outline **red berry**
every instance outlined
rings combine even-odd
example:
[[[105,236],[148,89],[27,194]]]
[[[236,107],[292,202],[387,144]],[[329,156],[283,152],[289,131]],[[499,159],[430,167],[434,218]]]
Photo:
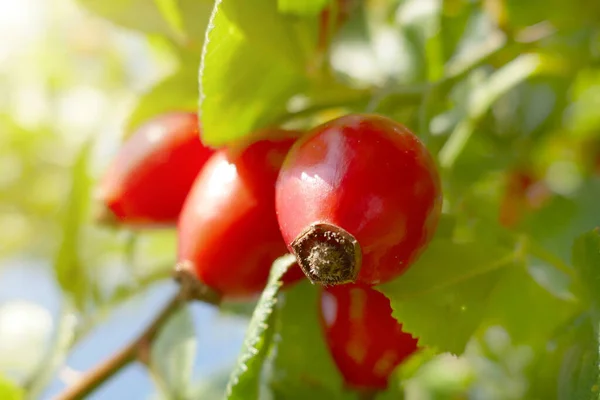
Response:
[[[376,284],[390,280],[405,271],[431,239],[438,222],[442,200],[439,176],[432,157],[416,136],[403,126],[385,117],[359,114],[341,117],[317,127],[296,143],[289,152],[280,173],[276,188],[276,207],[281,231],[290,251],[295,254],[300,265],[311,281],[331,285],[357,281],[366,284]]]
[[[265,287],[273,260],[287,253],[287,249],[279,231],[274,208],[274,186],[280,166],[294,139],[290,137],[292,132],[270,132],[270,137],[288,136],[276,141],[258,141],[238,153],[225,149],[217,151],[209,160],[195,181],[184,206],[179,220],[178,229],[179,240],[178,259],[181,265],[195,272],[198,279],[225,297],[232,298],[241,298],[257,294]],[[297,266],[288,272],[287,281],[294,281],[304,276]]]
[[[389,300],[380,292],[365,286],[350,284],[331,287],[321,291],[320,314],[326,340],[334,361],[349,387],[356,389],[385,389],[388,384],[388,378],[395,368],[416,351],[418,340],[402,330],[402,326],[392,316],[392,311]]]
[[[213,151],[202,144],[200,139],[198,121],[196,114],[183,112],[173,112],[158,116],[144,124],[125,142],[105,173],[100,183],[99,192],[100,198],[105,208],[102,218],[106,220],[116,220],[121,223],[136,226],[175,224],[189,190],[196,176]]]

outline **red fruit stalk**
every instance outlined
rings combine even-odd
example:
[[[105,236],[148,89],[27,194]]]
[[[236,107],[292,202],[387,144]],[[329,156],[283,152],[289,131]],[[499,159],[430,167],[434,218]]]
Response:
[[[392,311],[389,300],[380,292],[365,286],[349,284],[327,288],[321,291],[320,316],[327,343],[335,363],[350,388],[362,390],[369,389],[385,389],[388,385],[389,376],[397,366],[418,350],[418,340],[402,330],[402,326],[392,316]]]
[[[357,282],[372,285],[391,280],[407,269],[429,242],[437,226],[442,202],[440,179],[432,157],[417,137],[406,128],[390,119],[380,116],[355,114],[338,118],[315,128],[296,143],[289,152],[280,173],[276,188],[276,206],[280,229],[289,249],[296,257],[303,270],[311,281],[329,285]]]
[[[243,298],[260,293],[266,284],[271,266],[275,259],[287,253],[286,247],[278,228],[274,204],[274,185],[282,162],[297,133],[280,131],[269,133],[269,137],[279,137],[278,141],[257,141],[238,154],[228,150],[220,150],[211,157],[195,181],[184,206],[178,223],[178,258],[180,266],[195,272],[198,279],[227,298]],[[290,283],[305,276],[296,265],[288,273],[284,280]]]
[[[105,208],[100,217],[105,222],[111,221],[134,226],[165,225],[175,224],[189,190],[196,176],[213,151],[201,144],[198,119],[195,113],[173,112],[158,116],[144,124],[125,142],[103,176],[99,188],[99,198]]]

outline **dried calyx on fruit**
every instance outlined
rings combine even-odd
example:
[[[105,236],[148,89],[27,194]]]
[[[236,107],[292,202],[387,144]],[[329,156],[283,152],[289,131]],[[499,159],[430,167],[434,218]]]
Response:
[[[182,112],[170,112],[151,119],[138,129],[126,140],[102,177],[98,190],[98,198],[103,206],[97,220],[102,223],[114,223],[146,228],[153,226],[175,225],[185,199],[196,176],[213,151],[202,144],[200,138],[198,117],[194,113]]]
[[[275,259],[286,254],[287,250],[278,228],[274,204],[275,183],[280,167],[287,152],[299,133],[280,131],[263,133],[268,137],[278,139],[257,141],[239,152],[223,149],[216,152],[208,161],[194,183],[182,211],[178,225],[178,258],[179,266],[193,271],[199,280],[228,299],[251,297],[261,292],[267,282],[270,269]],[[284,277],[284,283],[291,283],[305,276],[296,264]]]
[[[367,286],[351,284],[326,288],[321,291],[320,312],[320,319],[325,335],[326,341],[332,356],[348,387],[358,390],[376,390],[385,389],[388,385],[389,376],[397,366],[418,350],[418,340],[402,330],[402,326],[393,317],[389,300],[381,293]]]
[[[276,206],[279,225],[289,250],[295,255],[304,272],[311,281],[327,285],[335,285],[356,282],[372,285],[391,280],[406,270],[430,241],[435,231],[441,210],[442,198],[439,175],[433,159],[421,141],[405,127],[386,117],[371,115],[355,114],[341,117],[316,127],[295,143],[286,158],[276,185]]]

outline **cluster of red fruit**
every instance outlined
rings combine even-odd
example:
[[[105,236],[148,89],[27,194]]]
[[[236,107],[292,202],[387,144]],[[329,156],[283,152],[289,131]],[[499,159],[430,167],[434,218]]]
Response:
[[[210,149],[202,144],[199,122],[195,114],[174,112],[157,117],[140,128],[124,145],[106,173],[100,187],[106,214],[113,222],[139,228],[155,225],[178,225],[178,263],[191,269],[201,282],[228,298],[245,298],[258,294],[265,286],[272,262],[289,251],[295,255],[298,263],[284,277],[284,284],[289,285],[305,276],[319,285],[321,296],[320,314],[325,336],[333,357],[348,386],[356,388],[384,388],[392,370],[417,349],[417,340],[405,332],[392,316],[389,300],[370,286],[391,280],[401,274],[416,259],[435,231],[441,208],[440,180],[433,159],[418,138],[403,126],[383,116],[353,114],[334,119],[305,133],[275,129],[258,132],[253,143],[242,148]]]

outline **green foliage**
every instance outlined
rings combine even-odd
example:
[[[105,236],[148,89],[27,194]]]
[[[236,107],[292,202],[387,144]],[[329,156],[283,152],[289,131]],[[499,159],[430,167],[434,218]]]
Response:
[[[81,242],[81,232],[86,216],[91,187],[91,181],[88,169],[88,162],[90,151],[92,147],[91,143],[86,143],[82,148],[73,166],[71,187],[69,196],[64,211],[63,234],[62,241],[57,254],[55,264],[55,269],[58,281],[66,292],[70,294],[78,307],[84,307],[86,298],[90,291],[89,273],[80,260]]]
[[[179,70],[163,79],[143,94],[136,106],[129,116],[127,124],[127,131],[130,133],[150,119],[162,113],[173,111],[184,111],[195,112],[197,108],[198,96],[198,87],[192,84],[195,80],[197,75],[197,64],[189,62],[183,65]]]
[[[447,240],[440,240],[432,243],[416,264],[401,277],[389,283],[380,286],[379,289],[390,299],[394,317],[403,323],[404,329],[419,338],[420,345],[437,347],[441,350],[460,354],[471,336],[483,318],[487,302],[493,288],[502,275],[502,268],[509,267],[514,268],[515,256],[509,250],[475,243],[457,244]]]
[[[278,0],[278,10],[283,13],[286,13],[302,15],[314,15],[322,11],[326,5],[332,1],[330,0],[308,0],[310,1],[302,0]]]
[[[598,310],[600,306],[600,233],[597,229],[578,238],[575,243],[573,249],[573,263],[578,272],[584,286],[587,300],[589,301],[594,311]]]
[[[310,57],[314,51],[315,24],[308,18],[287,17],[277,12],[276,0],[262,0],[251,2],[240,0],[222,0],[217,2],[207,34],[208,40],[205,45],[200,70],[200,109],[203,125],[203,141],[210,146],[222,146],[243,140],[255,129],[266,126],[286,110],[286,103],[292,95],[304,89],[308,83],[306,74]]]
[[[24,393],[20,388],[10,381],[3,377],[0,377],[0,398],[8,400],[20,400],[24,399]]]
[[[319,300],[318,293],[319,289],[305,280],[281,294],[279,301],[276,306],[277,314],[274,324],[274,338],[263,369],[266,382],[277,399],[304,399],[310,396],[318,395],[324,398],[334,399],[345,398],[351,394],[343,393],[343,384],[329,353],[319,326],[318,316]]]
[[[567,379],[564,380],[571,392],[579,394],[578,398],[591,398],[591,393],[595,392],[596,398],[600,382],[600,374],[598,363],[600,356],[600,290],[600,233],[598,229],[583,235],[577,239],[573,247],[573,263],[581,279],[586,299],[590,307],[590,319],[592,330],[583,328],[582,339],[573,345],[572,354],[568,354],[569,359],[565,359]],[[563,390],[567,394],[569,390]]]
[[[282,126],[305,130],[341,114],[352,112],[378,112],[392,117],[414,130],[430,149],[440,167],[444,192],[444,213],[434,241],[404,275],[377,288],[390,299],[394,317],[427,348],[395,371],[389,389],[378,394],[377,399],[598,399],[600,332],[600,244],[598,202],[600,195],[600,2],[593,0],[510,0],[462,1],[389,0],[358,2],[340,31],[323,33],[319,14],[332,0],[77,0],[90,13],[76,25],[53,21],[57,35],[48,35],[17,61],[0,65],[3,99],[0,103],[0,268],[16,259],[43,260],[66,299],[51,332],[43,332],[51,348],[34,350],[40,359],[14,382],[0,378],[0,399],[38,398],[64,362],[73,346],[109,312],[167,276],[176,255],[175,231],[132,233],[95,227],[91,218],[94,197],[92,177],[100,175],[108,157],[102,140],[115,125],[129,133],[159,113],[175,110],[199,111],[203,126],[202,140],[211,147],[233,147],[252,141],[267,127]],[[257,303],[223,304],[220,311],[251,319],[242,352],[234,371],[191,382],[196,336],[189,311],[181,311],[166,325],[151,348],[149,367],[162,396],[172,398],[219,398],[224,390],[230,399],[356,398],[356,393],[347,390],[324,344],[317,312],[318,288],[304,281],[282,292],[280,279],[290,263],[289,256],[275,263],[268,285]],[[88,23],[94,15],[135,33],[131,36],[148,47],[156,59],[141,57],[142,50],[116,42],[113,25]],[[539,185],[520,193],[507,192],[506,176],[515,169],[530,172]],[[83,100],[90,100],[89,109],[101,109],[88,125],[67,113]],[[504,203],[520,198],[515,225],[503,226],[498,217]],[[3,352],[0,375],[10,377],[6,368],[26,362],[26,351],[19,358]],[[154,72],[141,91],[137,79],[153,61],[171,66]],[[109,118],[122,103],[134,105],[123,120]],[[17,341],[2,338],[2,350]],[[69,104],[69,95],[85,93]],[[93,102],[99,95],[109,107]],[[30,77],[31,65],[40,70]],[[319,42],[326,35],[332,43]]]
[[[162,329],[157,339],[152,345],[150,360],[150,367],[159,388],[165,398],[186,398],[190,381],[191,381],[196,351],[196,335],[191,314],[187,308],[181,308],[168,322]]]
[[[102,0],[76,0],[83,6],[95,13],[125,28],[137,30],[145,33],[163,35],[183,41],[187,41],[197,45],[202,43],[205,30],[214,0],[112,0],[108,1]]]
[[[282,285],[281,279],[290,266],[294,263],[293,257],[288,255],[277,260],[272,269],[267,286],[263,292],[250,321],[243,348],[240,355],[236,369],[232,373],[226,391],[227,399],[243,399],[248,397],[259,398],[260,388],[260,374],[261,366],[266,356],[268,347],[273,337],[273,321],[276,312],[277,296]]]
[[[466,116],[461,123],[457,124],[441,151],[439,155],[440,164],[446,168],[450,168],[462,151],[473,133],[478,120],[484,117],[491,107],[500,97],[511,89],[525,80],[552,68],[552,63],[537,55],[529,54],[520,56],[502,67],[489,76],[485,84],[477,87],[470,95]]]

